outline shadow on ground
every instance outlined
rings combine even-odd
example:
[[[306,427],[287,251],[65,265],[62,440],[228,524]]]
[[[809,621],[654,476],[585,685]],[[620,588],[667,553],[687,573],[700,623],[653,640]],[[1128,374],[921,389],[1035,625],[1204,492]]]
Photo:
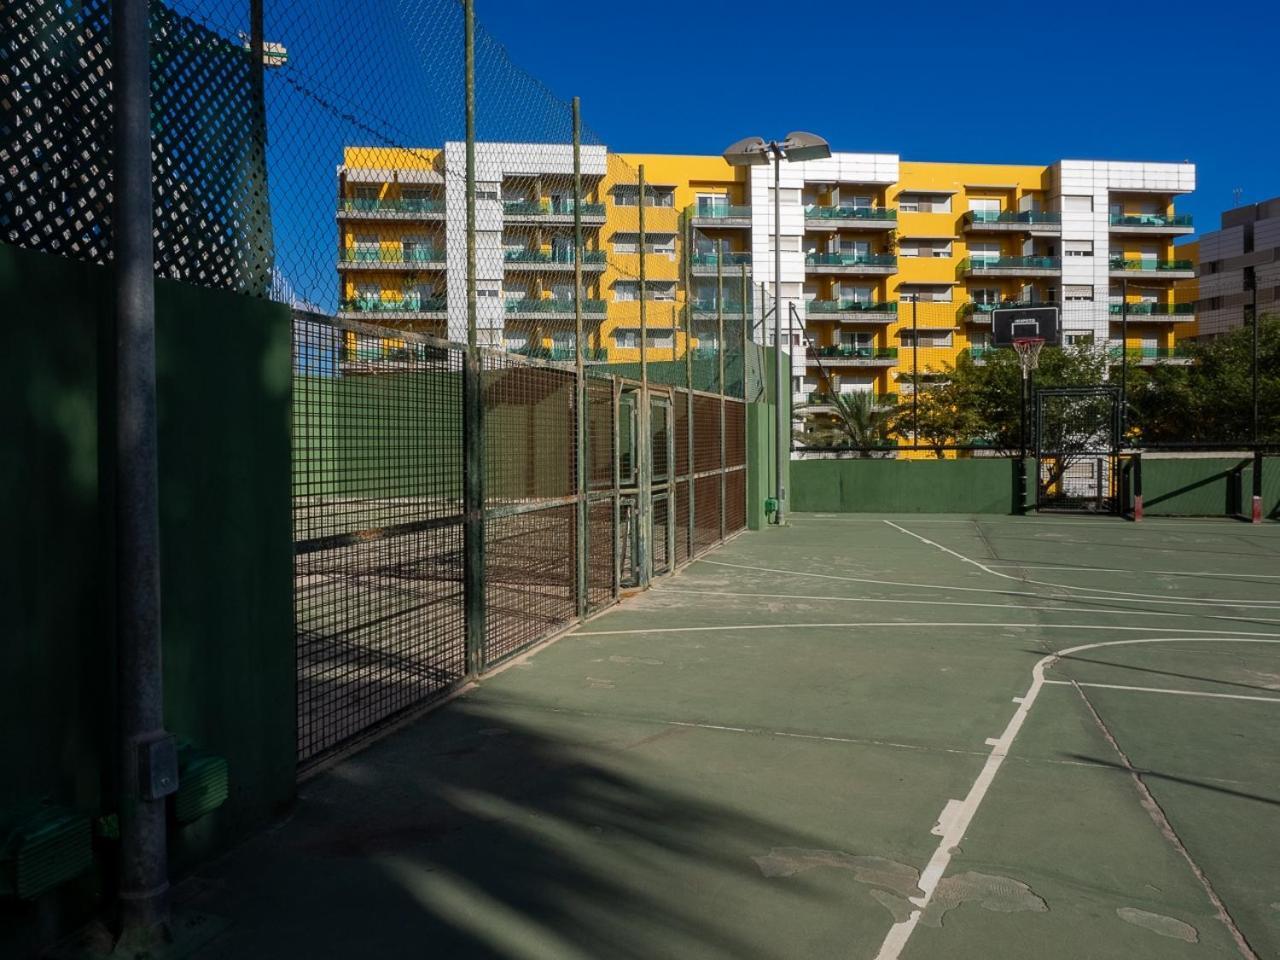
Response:
[[[303,784],[294,816],[191,878],[178,891],[188,907],[221,916],[231,924],[222,937],[198,955],[202,958],[424,956],[469,958],[697,956],[747,958],[779,955],[779,937],[805,939],[804,908],[836,918],[842,914],[839,891],[801,875],[782,886],[765,878],[752,857],[776,847],[820,848],[822,841],[749,814],[735,797],[711,798],[710,779],[685,775],[664,751],[690,732],[482,703],[479,695],[457,701]],[[681,785],[655,773],[655,767],[670,769]]]

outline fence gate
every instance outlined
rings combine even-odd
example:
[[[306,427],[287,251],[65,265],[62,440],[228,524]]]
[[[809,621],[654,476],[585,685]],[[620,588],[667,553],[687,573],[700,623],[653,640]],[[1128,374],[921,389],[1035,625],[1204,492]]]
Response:
[[[1040,389],[1035,394],[1035,449],[1037,464],[1036,508],[1040,510],[1067,511],[1094,513],[1117,513],[1120,507],[1118,465],[1119,437],[1119,393],[1117,387],[1100,387]]]

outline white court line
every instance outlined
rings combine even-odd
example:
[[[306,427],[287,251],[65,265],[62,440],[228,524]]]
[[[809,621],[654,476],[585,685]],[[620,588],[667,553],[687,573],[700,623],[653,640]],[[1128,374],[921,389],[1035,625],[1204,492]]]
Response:
[[[886,586],[933,589],[945,591],[972,592],[1005,596],[1023,596],[1041,600],[1060,600],[1073,602],[1083,600],[1138,603],[1149,602],[1180,606],[1212,606],[1217,604],[1196,600],[1163,599],[1148,601],[1115,596],[1065,595],[1056,597],[1037,592],[945,585],[916,582],[888,580],[828,574],[733,563],[697,557],[694,562],[760,572]],[[1237,609],[1280,609],[1280,605],[1268,602],[1261,604],[1232,603],[1227,605]],[[1016,578],[1002,577],[1017,582]]]
[[[1093,613],[1110,616],[1185,618],[1237,622],[1280,624],[1280,619],[1256,617],[1240,617],[1215,614],[1200,614],[1171,611],[1156,611],[1078,607],[1059,607],[938,600],[892,598],[837,597],[830,596],[752,593],[688,589],[663,585],[655,593],[655,597],[671,593],[730,597],[748,599],[774,599],[847,602],[880,604],[933,605],[1043,612],[1066,614]]]
[[[872,622],[859,621],[853,622],[753,624],[582,631],[572,633],[575,637],[742,631],[819,629],[885,627],[938,627],[1009,628],[1051,630],[1087,630],[1195,633],[1205,633],[1204,629],[1162,627],[1120,626],[1085,624],[1014,623],[1007,622],[903,621]],[[1256,637],[1275,638],[1280,643],[1280,633],[1269,633],[1219,629],[1218,633],[1229,634],[1233,637]]]
[[[1138,573],[1160,575],[1170,575],[1191,577],[1220,578],[1248,577],[1255,579],[1280,579],[1280,575],[1268,575],[1249,572],[1229,573],[1194,571],[1145,570],[1122,568],[1105,568],[1085,566],[1050,566],[1028,561],[1021,563],[987,563],[991,568],[1009,568],[1062,571]]]
[[[1071,526],[1128,527],[1127,523],[1119,523],[1114,519],[1094,519],[1064,516],[1052,519],[1009,517],[993,514],[973,515],[967,519],[931,519],[931,514],[913,514],[909,515],[894,515],[901,520],[924,524],[971,524],[978,523],[1016,527],[1039,525],[1058,527]],[[1175,520],[1157,516],[1147,515],[1153,528],[1162,529],[1170,527],[1203,527],[1211,524],[1230,525],[1238,528],[1237,532],[1248,535],[1251,525],[1229,517],[1182,518]],[[855,517],[817,512],[798,513],[788,514],[788,523],[795,521],[865,523],[883,523],[885,518],[881,516]],[[1255,536],[1262,538],[1271,535],[1264,532]]]
[[[1196,697],[1276,703],[1280,705],[1280,697],[1270,697],[1183,690],[1166,688],[1155,688],[1140,686],[1056,680],[1045,680],[1046,684],[1074,687],[1096,688]]]
[[[921,874],[918,886],[923,895],[910,898],[915,908],[907,919],[896,923],[890,929],[874,960],[897,960],[933,896],[952,858],[952,852],[961,842],[1000,767],[1003,763],[1045,682],[1044,672],[1061,657],[1091,649],[1120,645],[1179,642],[1260,643],[1280,643],[1280,639],[1243,639],[1208,636],[1191,638],[1146,638],[1110,641],[1079,645],[1041,658],[1032,670],[1032,682],[1015,712],[992,748],[987,760],[963,801],[948,801],[944,808],[945,817],[939,819],[940,839],[933,855]]]
[[[1106,595],[1120,601],[1127,601],[1127,598],[1135,598],[1142,601],[1154,600],[1167,601],[1167,595],[1157,595],[1128,591],[1111,590],[1099,587],[1079,587],[1028,578],[1018,578],[995,570],[981,562],[918,534],[889,520],[882,522],[924,543],[934,547],[993,576],[1019,583],[1030,584],[1074,592],[1089,591]],[[1257,604],[1246,604],[1223,598],[1195,598],[1193,602],[1203,605],[1219,605],[1258,609],[1269,608],[1280,608],[1280,601]]]

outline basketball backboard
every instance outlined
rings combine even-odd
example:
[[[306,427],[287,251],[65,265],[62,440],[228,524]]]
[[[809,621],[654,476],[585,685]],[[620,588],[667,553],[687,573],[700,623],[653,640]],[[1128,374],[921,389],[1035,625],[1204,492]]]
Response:
[[[1058,308],[1054,306],[1030,306],[1026,307],[999,307],[992,311],[993,345],[999,347],[1010,347],[1015,339],[1036,338],[1044,340],[1046,345],[1056,346],[1061,344],[1061,326]]]

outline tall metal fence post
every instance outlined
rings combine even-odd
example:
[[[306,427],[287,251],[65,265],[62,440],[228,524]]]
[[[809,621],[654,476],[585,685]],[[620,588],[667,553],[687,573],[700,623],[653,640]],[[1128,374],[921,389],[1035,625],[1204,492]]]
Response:
[[[741,358],[741,395],[745,403],[747,399],[747,358],[750,335],[748,315],[749,283],[746,265],[742,264],[740,294],[741,334],[740,338]]]
[[[918,446],[918,401],[920,385],[918,377],[918,294],[913,293],[911,298],[912,306],[912,438],[913,446]]]
[[[466,258],[467,344],[463,375],[463,412],[464,602],[466,629],[467,673],[473,677],[483,668],[485,639],[484,513],[484,456],[482,362],[477,340],[476,161],[475,100],[474,0],[464,0],[466,181]]]
[[[1121,278],[1121,344],[1119,426],[1119,443],[1123,445],[1126,432],[1128,419],[1127,382],[1128,348],[1127,344],[1128,322],[1127,278]]]
[[[640,587],[650,583],[652,572],[652,552],[651,548],[652,530],[652,463],[650,437],[650,412],[647,351],[648,340],[647,311],[645,205],[646,199],[645,166],[641,163],[638,168],[638,239],[639,261],[638,279],[639,295],[639,339],[641,386],[637,415],[638,436],[637,443],[639,474],[637,573]]]
[[[1251,497],[1251,519],[1253,523],[1261,523],[1263,514],[1262,494],[1263,468],[1263,461],[1260,432],[1259,395],[1259,370],[1260,314],[1256,304],[1256,292],[1254,292],[1255,304],[1252,310],[1252,327],[1251,396],[1252,403],[1251,426],[1251,436],[1254,454]]]
[[[588,540],[587,465],[588,447],[586,406],[587,400],[583,347],[584,326],[583,319],[583,234],[581,214],[582,201],[580,98],[575,96],[572,101],[574,204],[575,360],[576,388],[576,488],[577,492],[576,553],[576,572],[577,612],[580,619],[587,613],[587,559]]]
[[[114,235],[116,330],[116,432],[115,475],[118,708],[120,857],[118,900],[121,944],[143,946],[163,938],[169,915],[165,797],[177,789],[177,764],[173,738],[164,731],[156,406],[155,314],[148,4],[145,0],[116,0],[112,9],[115,113]]]
[[[725,515],[725,502],[726,486],[724,469],[726,465],[725,452],[725,372],[724,299],[724,278],[723,274],[724,254],[724,239],[720,238],[717,243],[717,335],[719,414],[719,539],[723,540],[726,528]]]
[[[688,547],[688,555],[691,559],[695,551],[695,515],[696,507],[694,475],[696,471],[695,465],[693,371],[694,309],[692,300],[686,296],[685,384],[686,390],[686,425],[684,441],[686,443],[688,470],[687,492],[688,504],[688,522],[686,532]]]

